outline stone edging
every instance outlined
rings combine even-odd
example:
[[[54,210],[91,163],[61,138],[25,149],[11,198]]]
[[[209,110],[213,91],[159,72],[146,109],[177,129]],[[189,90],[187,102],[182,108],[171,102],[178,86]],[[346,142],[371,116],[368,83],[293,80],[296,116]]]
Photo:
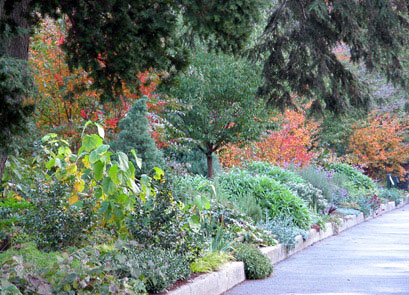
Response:
[[[347,215],[341,220],[341,224],[336,228],[330,223],[326,223],[326,230],[317,231],[315,228],[308,231],[308,238],[304,241],[301,235],[296,237],[296,245],[294,249],[289,250],[281,244],[275,246],[259,248],[270,259],[272,264],[275,264],[310,246],[319,241],[327,238],[363,222],[379,216],[394,209],[402,207],[409,202],[409,194],[397,207],[393,201],[386,204],[381,204],[380,208],[368,217],[364,218],[363,212],[358,215]],[[201,275],[184,285],[167,293],[169,295],[220,295],[245,280],[244,265],[242,262],[232,262],[225,264],[219,271]]]

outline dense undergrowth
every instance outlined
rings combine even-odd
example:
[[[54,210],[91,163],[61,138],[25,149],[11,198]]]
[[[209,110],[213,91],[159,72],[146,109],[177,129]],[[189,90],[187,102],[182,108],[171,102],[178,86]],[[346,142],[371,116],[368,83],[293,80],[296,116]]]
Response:
[[[362,212],[367,215],[388,199],[400,202],[402,191],[382,189],[372,180],[347,164],[328,164],[286,169],[261,162],[253,162],[244,167],[219,172],[212,180],[196,175],[174,176],[167,178],[163,170],[158,168],[153,169],[150,174],[135,178],[135,171],[141,163],[135,152],[133,162],[122,152],[113,153],[100,134],[84,134],[78,154],[71,151],[66,142],[53,135],[44,136],[35,161],[14,160],[3,183],[3,196],[0,201],[0,237],[1,247],[0,260],[0,294],[134,294],[157,293],[166,290],[178,281],[188,279],[192,272],[197,273],[213,271],[232,259],[244,260],[247,278],[256,279],[271,275],[272,269],[269,260],[258,250],[259,246],[275,245],[278,241],[290,249],[295,246],[297,234],[305,237],[311,227],[319,229],[338,216]]]

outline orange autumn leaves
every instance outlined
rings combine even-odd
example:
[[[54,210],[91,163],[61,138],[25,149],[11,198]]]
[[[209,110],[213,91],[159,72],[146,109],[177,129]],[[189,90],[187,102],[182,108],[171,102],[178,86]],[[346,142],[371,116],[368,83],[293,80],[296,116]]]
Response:
[[[355,129],[350,139],[351,158],[354,163],[363,166],[370,177],[383,177],[385,172],[388,172],[402,175],[406,172],[400,165],[407,162],[409,155],[409,146],[404,141],[404,133],[408,128],[408,120],[402,121],[388,113],[384,114],[379,114],[373,111],[370,115],[367,123],[362,127],[362,123],[354,126]]]
[[[55,132],[70,138],[74,148],[78,144],[82,125],[88,120],[96,121],[104,126],[109,135],[115,135],[118,131],[118,122],[124,117],[134,101],[142,96],[147,96],[149,100],[148,108],[150,112],[160,111],[164,106],[161,98],[153,94],[159,82],[160,75],[147,72],[138,73],[139,84],[137,89],[131,90],[125,86],[123,94],[118,102],[101,104],[99,102],[100,93],[90,87],[93,82],[86,71],[79,69],[71,71],[65,61],[65,54],[61,47],[65,38],[65,23],[62,19],[56,21],[45,17],[41,22],[30,42],[30,55],[29,59],[33,72],[39,96],[35,102],[36,106],[35,121],[38,128],[45,132]],[[164,145],[163,138],[157,130],[161,126],[149,112],[153,136],[159,145]]]
[[[307,121],[305,113],[288,110],[283,114],[271,119],[280,126],[278,130],[271,130],[267,131],[261,140],[257,142],[253,142],[242,147],[239,145],[229,145],[222,150],[219,156],[220,161],[224,167],[238,167],[250,161],[263,161],[282,166],[288,164],[294,164],[303,166],[309,164],[314,155],[310,150],[313,146],[313,139],[318,131],[319,122]]]

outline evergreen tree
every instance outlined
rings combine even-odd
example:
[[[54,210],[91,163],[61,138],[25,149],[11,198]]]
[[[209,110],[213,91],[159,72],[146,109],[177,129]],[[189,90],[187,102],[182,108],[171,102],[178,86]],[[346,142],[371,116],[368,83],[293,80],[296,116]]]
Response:
[[[269,98],[270,103],[279,107],[293,106],[292,93],[313,101],[312,110],[321,112],[327,110],[337,114],[356,108],[367,108],[370,104],[370,98],[353,74],[335,55],[333,51],[335,47],[342,45],[349,49],[351,61],[364,67],[369,71],[376,71],[385,75],[389,81],[408,89],[409,76],[403,65],[407,57],[409,34],[409,20],[408,16],[409,2],[404,0],[278,0],[258,44],[250,54],[264,62],[264,83],[258,93]]]
[[[133,161],[134,157],[132,156],[130,151],[134,149],[138,157],[142,158],[142,169],[136,171],[137,175],[148,174],[153,167],[163,167],[164,163],[161,152],[157,148],[153,139],[148,132],[148,121],[146,117],[147,114],[146,99],[139,99],[133,104],[126,117],[119,122],[120,132],[117,139],[111,145],[114,150],[122,151],[127,154],[129,158]]]

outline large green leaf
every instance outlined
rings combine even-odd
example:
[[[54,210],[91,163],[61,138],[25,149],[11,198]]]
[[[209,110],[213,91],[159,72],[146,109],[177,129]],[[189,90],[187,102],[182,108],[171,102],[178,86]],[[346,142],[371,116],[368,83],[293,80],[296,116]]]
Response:
[[[108,195],[111,195],[115,193],[116,189],[115,183],[112,181],[110,177],[105,177],[102,182],[103,192]]]
[[[91,134],[93,135],[85,135],[82,139],[82,146],[85,150],[89,152],[95,149],[103,144],[103,142],[102,138],[95,134]]]
[[[99,146],[94,150],[90,153],[90,157],[89,158],[91,163],[95,163],[96,161],[101,160],[102,156],[106,153],[109,148],[109,145],[107,145],[103,144]]]

